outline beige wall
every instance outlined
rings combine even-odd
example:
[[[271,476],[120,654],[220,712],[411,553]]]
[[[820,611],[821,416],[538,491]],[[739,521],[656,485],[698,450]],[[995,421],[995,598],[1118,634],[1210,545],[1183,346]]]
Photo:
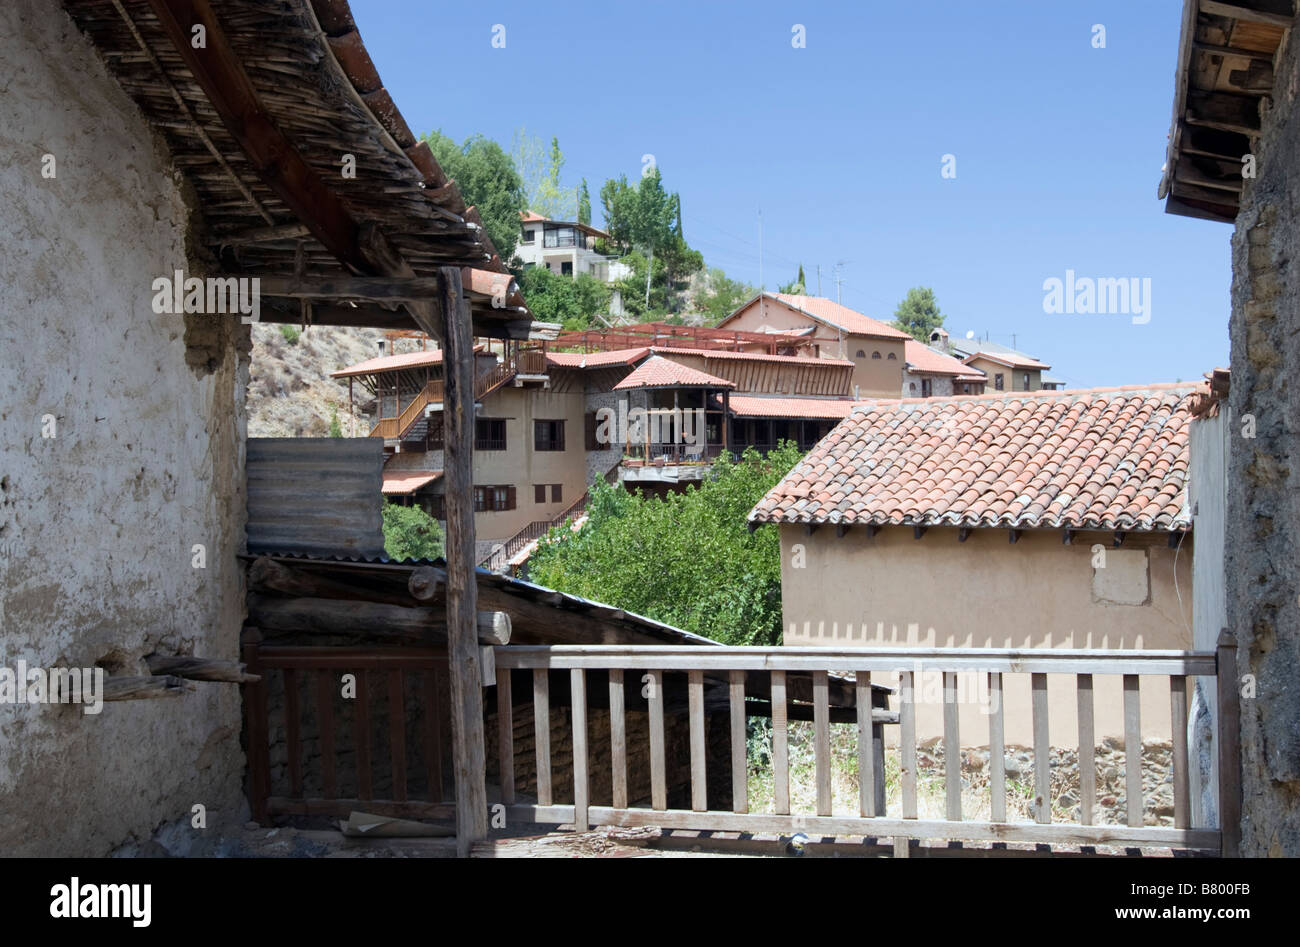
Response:
[[[885,527],[872,539],[862,527],[850,529],[841,539],[826,527],[807,537],[802,526],[781,526],[784,639],[787,645],[913,647],[1191,649],[1192,553],[1186,541],[1176,564],[1181,604],[1174,586],[1174,552],[1161,534],[1142,547],[1132,533],[1121,550],[1109,549],[1110,533],[1076,534],[1074,545],[1064,546],[1061,531],[1026,532],[1012,545],[1005,529],[973,530],[966,542],[958,542],[955,528],[931,528],[917,541],[910,527]],[[1072,676],[1049,675],[1050,733],[1054,747],[1077,746],[1076,696]],[[1032,745],[1028,674],[1007,674],[1005,680],[1006,739],[1009,744]],[[1146,739],[1169,739],[1169,698],[1166,678],[1141,678],[1143,734]],[[1095,679],[1096,737],[1123,735],[1121,679],[1101,675]],[[960,724],[963,745],[987,745],[988,714],[975,699],[961,704]],[[918,709],[918,737],[942,735],[942,704],[922,702]],[[1106,543],[1106,568],[1093,569],[1091,545]],[[1114,604],[1098,596],[1131,601],[1142,595],[1142,575],[1148,577],[1145,604]],[[973,675],[963,675],[959,685],[975,698]]]
[[[974,358],[968,363],[972,368],[985,372],[987,376],[986,393],[993,393],[996,389],[996,374],[1004,375],[1006,391],[1036,391],[1041,389],[1041,370],[1016,369],[1001,363],[982,358]],[[1026,387],[1024,378],[1027,373],[1029,377],[1029,385]]]
[[[479,542],[509,539],[530,522],[552,518],[578,498],[586,487],[586,470],[584,444],[584,396],[579,392],[558,393],[534,386],[515,387],[507,385],[485,399],[478,413],[478,418],[506,418],[506,451],[474,451],[474,485],[516,485],[518,506],[512,511],[478,513],[474,519]],[[543,419],[565,419],[565,451],[534,451],[534,422]],[[548,488],[546,504],[534,502],[534,484],[562,484],[562,501],[551,503]]]

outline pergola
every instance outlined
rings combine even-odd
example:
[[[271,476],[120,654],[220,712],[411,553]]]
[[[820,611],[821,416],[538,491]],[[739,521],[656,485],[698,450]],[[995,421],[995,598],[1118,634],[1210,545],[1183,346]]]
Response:
[[[459,845],[465,848],[486,834],[482,697],[476,636],[471,457],[473,441],[473,337],[527,339],[534,322],[473,207],[467,206],[424,142],[417,141],[381,83],[344,0],[65,0],[66,10],[100,53],[107,67],[159,134],[194,197],[192,265],[210,276],[258,278],[264,321],[423,330],[442,344],[446,368],[447,619]]]

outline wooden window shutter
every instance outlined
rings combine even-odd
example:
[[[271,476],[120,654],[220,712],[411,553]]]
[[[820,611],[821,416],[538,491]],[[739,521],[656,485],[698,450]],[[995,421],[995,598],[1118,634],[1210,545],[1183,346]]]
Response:
[[[565,420],[560,420],[555,422],[556,431],[555,429],[556,449],[560,451],[565,451]]]
[[[505,510],[512,510],[516,509],[516,487],[511,485],[506,488],[506,501]]]
[[[546,502],[546,486],[542,484],[538,484],[534,486],[535,494],[535,503],[541,504]]]
[[[562,484],[554,484],[551,488],[551,501],[557,503],[562,502]]]
[[[596,412],[587,412],[584,419],[585,433],[585,448],[589,451],[595,451],[601,449],[597,442],[596,435],[598,426]]]

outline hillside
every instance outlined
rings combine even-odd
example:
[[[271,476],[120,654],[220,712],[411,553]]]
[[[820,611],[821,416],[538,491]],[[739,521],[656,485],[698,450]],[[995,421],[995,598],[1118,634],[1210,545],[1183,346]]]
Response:
[[[337,409],[344,436],[363,436],[367,432],[360,423],[354,427],[349,415],[348,387],[329,377],[329,373],[378,354],[377,343],[384,337],[379,330],[330,327],[311,327],[299,333],[296,341],[278,325],[260,324],[253,326],[253,348],[248,395],[248,436],[253,437],[316,437],[328,435],[331,411]]]

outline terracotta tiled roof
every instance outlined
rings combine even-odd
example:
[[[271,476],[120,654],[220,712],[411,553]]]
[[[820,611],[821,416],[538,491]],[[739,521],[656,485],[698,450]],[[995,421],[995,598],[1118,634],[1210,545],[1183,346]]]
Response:
[[[401,471],[383,471],[383,478],[381,490],[384,495],[408,495],[442,476],[442,471],[399,470]]]
[[[657,346],[650,348],[652,352],[670,357],[675,354],[685,354],[717,359],[746,360],[817,366],[854,366],[852,361],[840,359],[805,356],[794,356],[772,355],[764,353],[742,352],[723,350],[691,348],[675,346]]]
[[[982,351],[971,354],[963,361],[968,364],[975,359],[984,359],[1006,365],[1010,367],[1044,371],[1050,369],[1051,366],[1026,356],[1014,353],[1004,352],[986,352]]]
[[[738,417],[761,417],[807,419],[842,419],[849,415],[855,406],[863,403],[850,400],[753,396],[732,394],[729,398],[729,406],[732,414]]]
[[[1180,530],[1189,526],[1187,491],[1189,424],[1193,407],[1207,396],[1205,384],[1177,384],[872,402],[858,409],[821,441],[749,514],[753,522],[937,525],[1141,530]]]
[[[360,362],[331,373],[331,377],[344,377],[371,374],[377,372],[414,368],[442,364],[443,351],[439,349],[428,350],[377,357]],[[475,353],[483,352],[484,348],[481,344],[475,347]]]
[[[885,323],[869,317],[827,298],[802,295],[776,293],[771,296],[817,319],[843,329],[846,333],[901,340],[911,338],[908,334]]]
[[[910,339],[905,343],[905,358],[912,372],[923,374],[937,374],[953,376],[965,380],[985,380],[984,374],[949,356],[934,350],[917,341]]]
[[[584,368],[607,367],[613,365],[630,365],[639,361],[651,352],[650,347],[641,347],[602,352],[579,353],[563,352],[552,352],[547,355],[547,362],[555,367],[570,368]]]
[[[694,386],[722,388],[735,388],[735,383],[683,365],[661,356],[655,355],[645,361],[614,387],[614,391],[638,388]]]

